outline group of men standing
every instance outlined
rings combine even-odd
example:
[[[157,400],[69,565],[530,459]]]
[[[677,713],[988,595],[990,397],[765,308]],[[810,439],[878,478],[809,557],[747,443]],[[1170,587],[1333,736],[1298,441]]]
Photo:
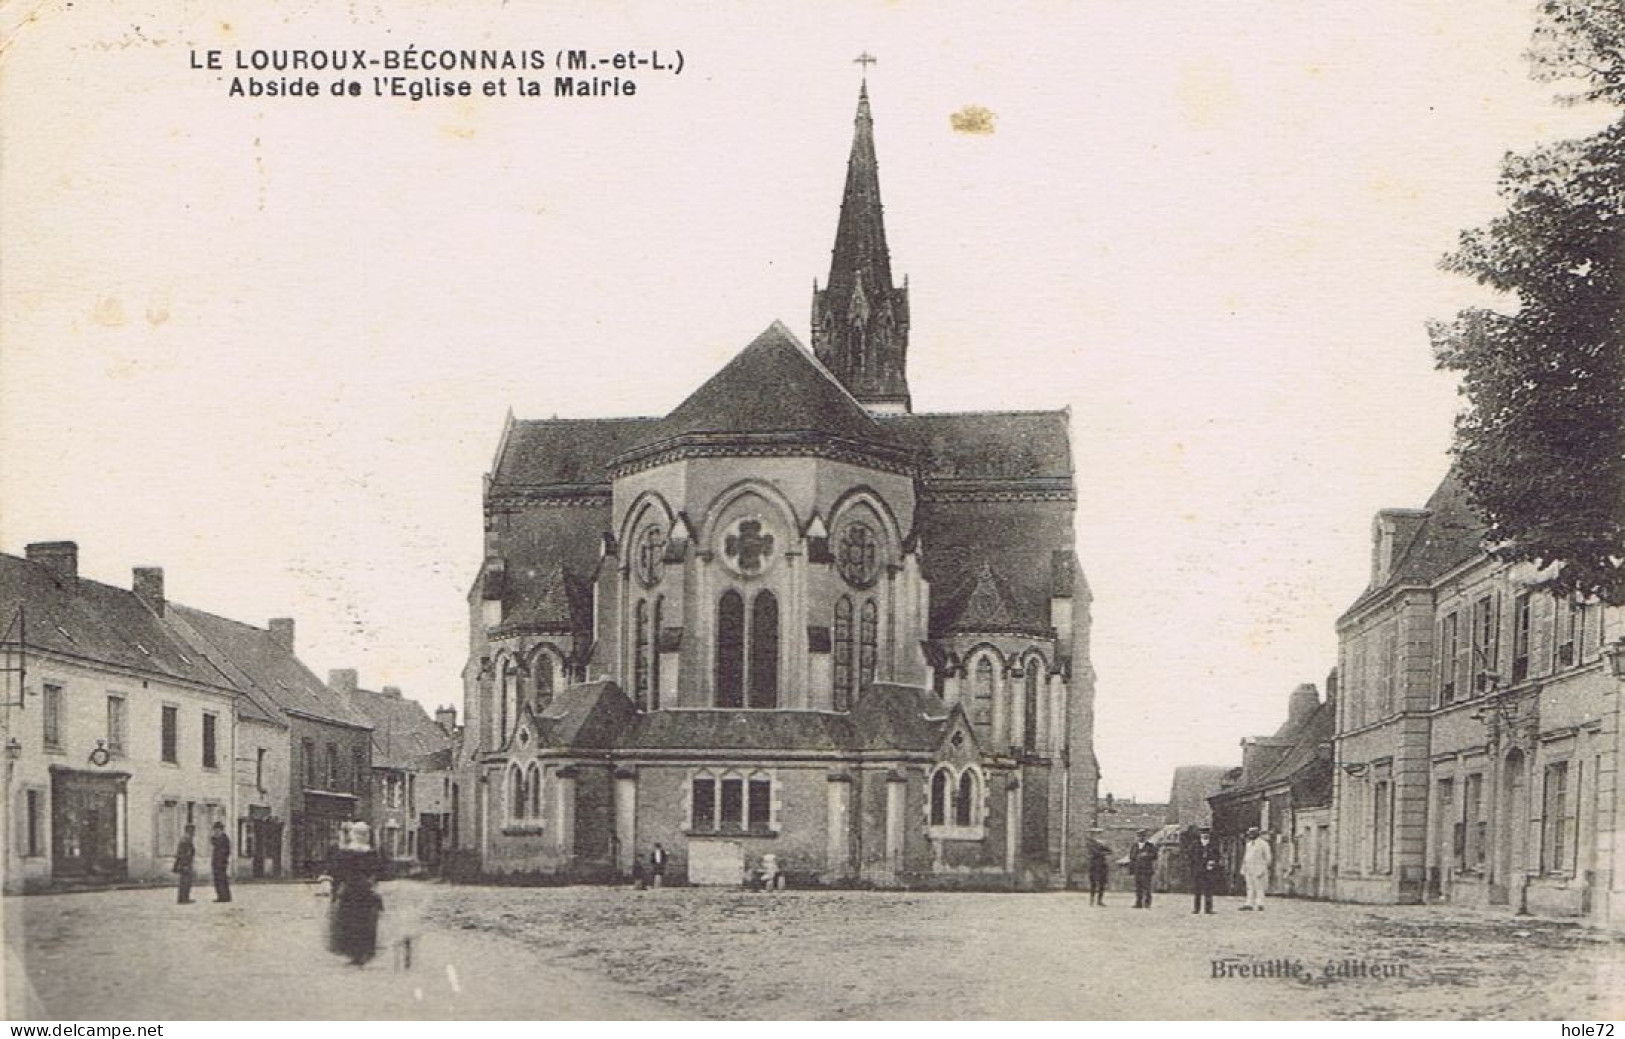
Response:
[[[1193,914],[1213,914],[1213,895],[1224,885],[1225,857],[1209,829],[1203,827],[1186,847],[1193,894]],[[1262,911],[1273,855],[1269,840],[1256,826],[1247,830],[1241,866],[1246,889],[1246,900],[1240,908],[1244,911]],[[1135,909],[1150,908],[1153,900],[1153,880],[1160,851],[1147,830],[1139,830],[1125,860],[1135,882]],[[1098,840],[1092,840],[1089,852],[1090,904],[1103,905],[1109,867],[1109,849]]]
[[[210,838],[211,850],[211,871],[217,902],[232,902],[230,885],[231,843],[222,823],[217,821],[213,825]],[[195,825],[187,824],[176,850],[173,870],[177,877],[177,904],[188,904],[192,902],[191,889],[195,880],[195,850],[194,843]]]

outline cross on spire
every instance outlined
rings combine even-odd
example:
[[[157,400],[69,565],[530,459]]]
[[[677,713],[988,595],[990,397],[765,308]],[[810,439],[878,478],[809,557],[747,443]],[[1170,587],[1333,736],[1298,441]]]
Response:
[[[864,66],[863,70],[865,77],[868,70],[868,66],[878,63],[878,59],[866,51],[855,58],[853,62]]]

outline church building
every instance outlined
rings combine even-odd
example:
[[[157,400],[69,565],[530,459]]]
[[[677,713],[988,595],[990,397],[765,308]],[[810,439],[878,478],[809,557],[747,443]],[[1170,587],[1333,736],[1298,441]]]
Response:
[[[1096,801],[1089,591],[1074,552],[1075,493],[1067,411],[915,413],[906,368],[912,319],[907,287],[894,284],[883,222],[867,86],[861,91],[830,273],[812,295],[811,350],[776,321],[670,413],[660,417],[508,421],[484,488],[485,560],[470,592],[471,652],[464,672],[467,718],[451,824],[455,874],[529,876],[540,882],[624,878],[660,844],[669,883],[738,884],[765,867],[792,885],[1024,888],[1058,886],[1080,873]]]

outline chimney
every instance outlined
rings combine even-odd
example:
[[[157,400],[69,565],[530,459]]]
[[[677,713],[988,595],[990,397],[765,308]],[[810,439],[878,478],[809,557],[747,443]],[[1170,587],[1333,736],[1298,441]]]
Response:
[[[71,586],[77,579],[77,561],[78,547],[76,543],[71,541],[31,543],[25,549],[26,558],[47,568],[60,583]]]
[[[291,618],[275,618],[268,621],[267,626],[272,637],[276,642],[290,653],[294,651],[295,637],[295,621]]]
[[[331,669],[329,673],[328,687],[331,691],[343,695],[355,694],[358,687],[358,672],[354,669]]]
[[[383,696],[395,699],[402,699],[401,688],[387,685],[382,687],[380,691]]]
[[[454,706],[448,705],[437,708],[435,712],[435,721],[447,735],[455,735],[456,721],[457,712]]]
[[[1301,725],[1320,705],[1318,691],[1312,683],[1305,683],[1298,686],[1290,696],[1288,722],[1294,726]]]
[[[135,595],[150,609],[159,616],[163,616],[165,608],[164,571],[160,567],[135,567],[133,571],[133,582],[132,587]]]

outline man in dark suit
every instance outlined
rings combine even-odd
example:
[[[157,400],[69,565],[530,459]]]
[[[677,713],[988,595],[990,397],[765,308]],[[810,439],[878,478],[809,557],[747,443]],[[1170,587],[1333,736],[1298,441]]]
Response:
[[[178,877],[177,904],[187,904],[192,902],[191,889],[195,875],[194,861],[195,851],[193,840],[195,829],[194,825],[188,824],[184,827],[184,834],[176,848],[173,871]]]
[[[1217,842],[1213,840],[1210,829],[1203,828],[1190,848],[1189,863],[1193,885],[1194,899],[1193,913],[1213,913],[1213,895],[1223,875],[1223,861]]]
[[[231,842],[225,831],[223,823],[216,820],[213,825],[211,835],[211,866],[213,882],[216,894],[215,902],[231,902],[232,898],[230,886]]]
[[[1149,908],[1152,903],[1152,881],[1158,854],[1157,848],[1149,839],[1149,831],[1139,830],[1136,836],[1136,840],[1130,851],[1129,857],[1130,869],[1134,876],[1136,895],[1135,908]]]
[[[652,879],[651,877],[652,886],[657,889],[662,888],[665,881],[668,859],[668,854],[661,843],[655,843],[650,856]]]

